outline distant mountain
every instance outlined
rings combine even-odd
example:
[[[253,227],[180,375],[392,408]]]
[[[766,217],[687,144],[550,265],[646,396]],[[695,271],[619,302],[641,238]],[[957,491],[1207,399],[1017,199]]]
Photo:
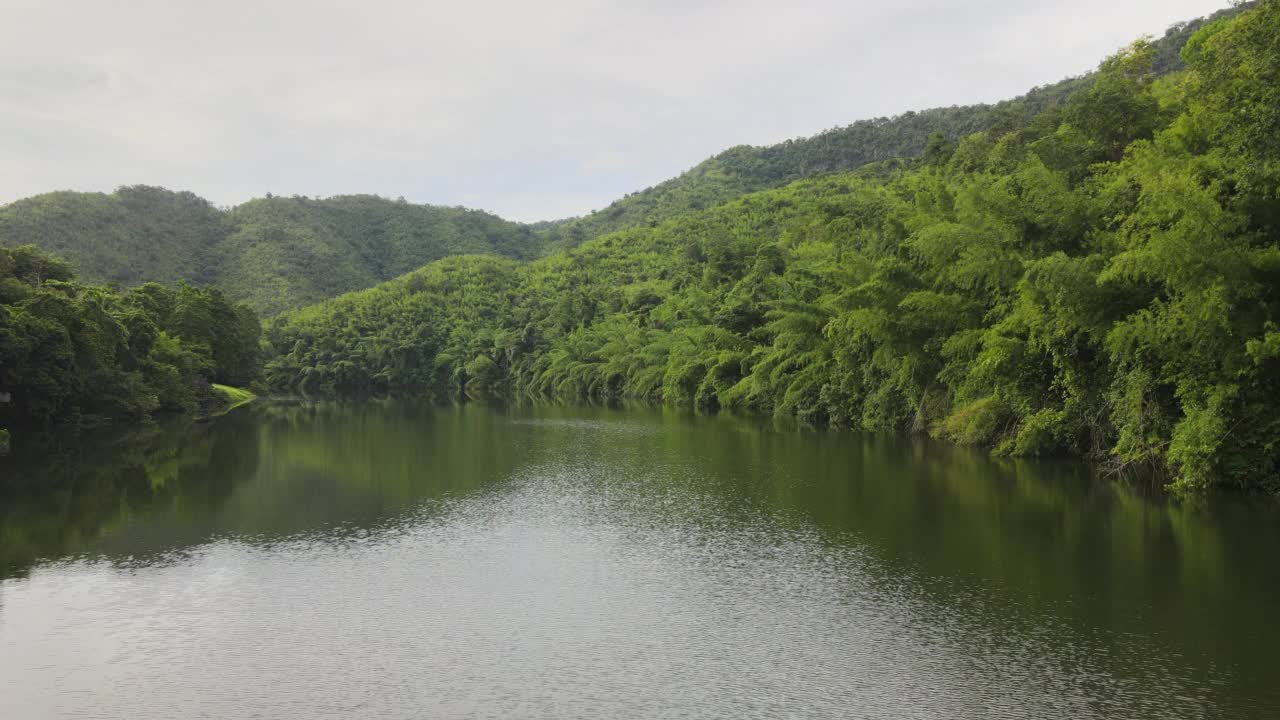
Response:
[[[537,255],[539,245],[531,229],[480,211],[412,204],[373,196],[347,196],[324,199],[271,197],[254,200],[230,210],[219,210],[195,194],[135,185],[110,193],[56,192],[25,199],[0,208],[0,245],[35,244],[68,259],[86,280],[133,285],[149,281],[168,283],[185,280],[222,286],[232,298],[248,302],[261,313],[268,315],[390,279],[443,256],[491,252],[523,260]]]
[[[497,254],[516,259],[531,259],[539,253],[539,243],[529,228],[480,211],[412,204],[362,194],[319,200],[277,197],[254,200],[232,209],[227,216],[230,233],[216,246],[212,262],[219,271],[215,279],[232,297],[245,300],[267,315],[396,277],[440,257],[464,254]]]

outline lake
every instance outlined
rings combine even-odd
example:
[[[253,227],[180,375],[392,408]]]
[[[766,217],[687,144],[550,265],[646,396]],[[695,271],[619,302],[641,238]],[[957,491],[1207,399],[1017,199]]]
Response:
[[[15,455],[0,459],[0,717],[7,718],[867,718],[1275,718],[1280,712],[1280,514],[1273,501],[1220,497],[1185,502],[1095,475],[1080,462],[994,460],[983,453],[912,438],[781,428],[765,421],[647,409],[458,406],[368,401],[256,405],[210,422],[15,443]]]

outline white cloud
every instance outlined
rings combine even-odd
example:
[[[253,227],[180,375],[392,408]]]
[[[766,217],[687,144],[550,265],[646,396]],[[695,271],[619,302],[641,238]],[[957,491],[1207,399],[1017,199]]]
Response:
[[[518,219],[544,219],[603,206],[614,198],[672,176],[719,150],[738,143],[768,143],[869,117],[933,106],[997,100],[1089,68],[1139,34],[1218,9],[1223,0],[900,1],[796,0],[786,4],[757,0],[476,2],[227,0],[214,4],[177,0],[0,0],[0,201],[60,188],[108,190],[120,184],[147,183],[192,190],[224,205],[267,192],[314,195],[369,191],[424,202],[474,205]]]

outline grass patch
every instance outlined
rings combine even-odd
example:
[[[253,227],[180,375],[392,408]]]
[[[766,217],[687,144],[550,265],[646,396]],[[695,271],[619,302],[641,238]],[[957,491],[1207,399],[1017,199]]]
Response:
[[[230,411],[235,408],[253,401],[258,397],[255,394],[243,389],[225,385],[215,384],[212,385],[214,392],[226,400],[228,405],[222,412]]]

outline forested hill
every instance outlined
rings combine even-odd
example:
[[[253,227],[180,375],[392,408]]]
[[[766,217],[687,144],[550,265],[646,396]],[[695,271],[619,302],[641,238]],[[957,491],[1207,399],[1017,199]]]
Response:
[[[232,298],[243,299],[265,316],[399,276],[432,260],[451,255],[491,253],[525,260],[540,255],[540,245],[529,228],[480,211],[397,202],[373,196],[345,196],[321,200],[277,197],[253,200],[228,212],[229,234],[215,249],[213,266],[221,271],[211,281],[224,288]]]
[[[25,199],[0,208],[0,246],[35,245],[67,259],[84,280],[133,286],[150,281],[171,283],[180,279],[221,286],[233,300],[246,302],[264,317],[388,280],[433,260],[455,254],[493,253],[517,259],[538,257],[626,227],[651,226],[681,214],[713,207],[753,191],[780,187],[794,180],[856,169],[876,162],[883,174],[926,152],[931,139],[940,151],[952,140],[983,130],[999,135],[1023,127],[1091,82],[1089,75],[1033,90],[1025,96],[998,104],[942,108],[859,122],[811,137],[767,147],[736,146],[677,177],[626,197],[587,217],[529,225],[515,224],[483,212],[412,204],[371,196],[345,196],[322,200],[303,197],[266,197],[223,211],[194,194],[144,186],[124,187],[111,194],[56,192]],[[1182,68],[1178,50],[1205,19],[1176,25],[1155,43],[1151,72],[1158,76]],[[1214,18],[1231,16],[1252,5],[1247,4],[1219,12]]]
[[[739,146],[720,153],[679,176],[627,196],[590,215],[548,224],[543,231],[551,248],[570,248],[588,239],[629,226],[656,223],[685,212],[709,208],[749,192],[782,186],[795,180],[857,169],[870,163],[922,156],[932,135],[939,134],[951,141],[978,131],[990,130],[998,134],[1021,127],[1044,111],[1062,104],[1073,92],[1092,81],[1091,74],[1034,89],[1020,97],[991,105],[984,104],[909,112],[895,117],[864,120],[812,136],[763,147]],[[1179,52],[1191,35],[1210,21],[1232,17],[1257,4],[1252,1],[1219,11],[1210,17],[1176,24],[1152,43],[1155,54],[1150,71],[1159,76],[1184,68]]]
[[[136,185],[108,193],[56,192],[25,199],[0,208],[0,246],[35,245],[66,258],[85,280],[134,286],[149,281],[171,283],[181,279],[222,286],[233,300],[248,302],[258,313],[267,315],[388,280],[440,257],[466,253],[496,253],[515,258],[531,258],[541,251],[531,229],[484,212],[413,204],[371,196],[343,196],[321,200],[302,197],[267,197],[224,211],[191,193]]]
[[[803,180],[654,224],[633,226],[531,263],[477,256],[445,258],[395,281],[278,317],[267,325],[267,379],[274,387],[320,391],[521,395],[567,399],[622,398],[774,414],[858,428],[921,432],[1014,455],[1078,454],[1165,476],[1180,490],[1225,486],[1280,490],[1280,39],[1280,0],[1265,0],[1252,10],[1202,28],[1181,49],[1187,69],[1157,77],[1162,48],[1141,41],[1109,59],[1068,99],[1013,129],[995,128],[934,146],[923,161],[887,175],[848,173]]]

